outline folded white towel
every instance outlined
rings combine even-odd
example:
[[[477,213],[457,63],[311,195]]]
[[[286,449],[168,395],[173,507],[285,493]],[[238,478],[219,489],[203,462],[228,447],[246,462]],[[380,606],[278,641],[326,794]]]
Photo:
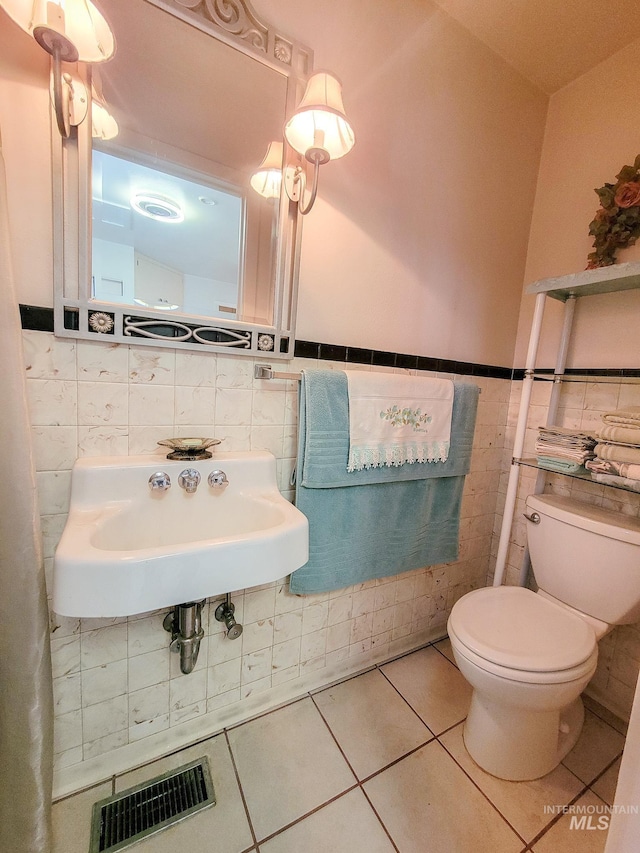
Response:
[[[406,463],[446,461],[449,452],[454,386],[452,380],[360,371],[345,371],[348,379],[350,443],[347,471],[354,471],[383,466],[399,466]]]
[[[629,426],[640,426],[640,406],[630,406],[625,409],[621,409],[602,414],[602,420],[608,424],[617,424]]]

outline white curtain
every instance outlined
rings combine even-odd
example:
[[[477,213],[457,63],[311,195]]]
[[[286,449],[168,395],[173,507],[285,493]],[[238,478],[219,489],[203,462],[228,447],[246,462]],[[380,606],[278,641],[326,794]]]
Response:
[[[47,604],[42,560],[34,465],[31,444],[19,313],[12,275],[9,221],[5,169],[0,136],[0,638],[0,793],[0,851],[8,853],[48,853],[51,849],[51,808],[53,733],[53,704]]]

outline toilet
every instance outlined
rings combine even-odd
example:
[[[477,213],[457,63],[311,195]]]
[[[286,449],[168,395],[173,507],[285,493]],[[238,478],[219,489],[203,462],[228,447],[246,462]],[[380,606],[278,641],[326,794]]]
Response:
[[[455,603],[448,621],[448,632],[458,668],[473,688],[470,710],[464,726],[464,741],[469,754],[482,769],[502,779],[521,781],[543,777],[557,766],[578,739],[585,715],[580,695],[597,669],[597,641],[616,625],[640,621],[640,520],[561,496],[533,494],[526,499],[527,537],[538,593],[522,587],[505,586],[484,588],[468,593]]]

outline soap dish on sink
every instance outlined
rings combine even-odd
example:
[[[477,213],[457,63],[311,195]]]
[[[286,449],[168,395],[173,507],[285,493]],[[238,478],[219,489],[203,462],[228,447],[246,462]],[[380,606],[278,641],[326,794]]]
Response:
[[[172,452],[167,455],[167,459],[190,461],[208,459],[212,457],[212,453],[206,449],[210,447],[221,443],[221,439],[209,438],[186,437],[182,438],[171,438],[160,440],[156,443],[162,446],[171,448]]]

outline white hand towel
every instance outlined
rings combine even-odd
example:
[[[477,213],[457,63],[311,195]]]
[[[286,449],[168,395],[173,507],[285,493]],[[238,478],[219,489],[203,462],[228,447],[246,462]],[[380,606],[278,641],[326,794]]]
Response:
[[[351,472],[375,467],[398,466],[409,463],[446,461],[449,452],[454,388],[452,380],[360,371],[345,371],[348,379],[350,444],[347,470]]]

